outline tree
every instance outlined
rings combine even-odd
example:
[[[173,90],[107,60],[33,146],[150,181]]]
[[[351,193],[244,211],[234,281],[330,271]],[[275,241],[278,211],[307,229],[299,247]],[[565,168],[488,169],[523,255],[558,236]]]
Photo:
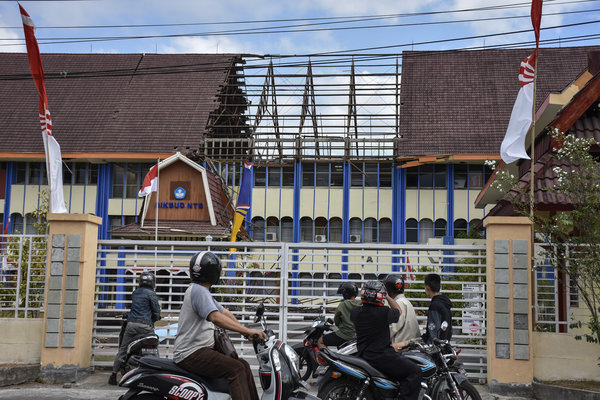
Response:
[[[499,171],[494,187],[503,191],[517,213],[528,216],[534,224],[534,232],[549,244],[546,255],[553,263],[559,272],[569,274],[590,315],[587,325],[588,330],[583,335],[588,342],[600,343],[600,180],[600,163],[596,154],[590,151],[600,145],[594,139],[578,138],[572,135],[567,135],[555,129],[549,132],[557,147],[553,149],[552,159],[548,164],[555,178],[546,182],[553,182],[551,187],[541,188],[546,193],[554,193],[562,205],[568,205],[568,210],[558,211],[541,211],[535,208],[532,216],[529,209],[529,184],[519,180],[506,171]],[[581,321],[576,321],[572,326],[582,326]]]

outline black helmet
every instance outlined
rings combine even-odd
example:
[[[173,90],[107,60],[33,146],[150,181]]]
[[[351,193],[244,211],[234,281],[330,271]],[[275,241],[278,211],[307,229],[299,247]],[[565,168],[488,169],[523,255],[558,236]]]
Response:
[[[190,278],[192,282],[201,283],[207,283],[211,285],[217,284],[221,274],[222,268],[220,260],[214,253],[205,251],[195,254],[190,261]]]
[[[361,290],[361,299],[362,303],[366,303],[381,306],[383,305],[386,293],[385,286],[381,281],[377,281],[373,280],[366,283]]]
[[[342,294],[344,299],[350,299],[357,296],[358,292],[358,288],[357,287],[354,283],[350,282],[345,282],[340,285],[338,289],[337,294]]]
[[[404,276],[395,274],[389,274],[384,280],[384,284],[388,294],[392,295],[397,294],[404,293],[405,285],[405,281]]]
[[[154,273],[146,271],[143,271],[138,278],[138,283],[139,287],[147,287],[151,289],[155,289],[155,277]]]

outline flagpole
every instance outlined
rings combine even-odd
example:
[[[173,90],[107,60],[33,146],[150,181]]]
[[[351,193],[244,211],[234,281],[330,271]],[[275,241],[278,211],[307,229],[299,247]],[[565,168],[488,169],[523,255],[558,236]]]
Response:
[[[535,172],[534,168],[535,162],[535,147],[536,125],[536,84],[537,76],[538,54],[538,50],[536,47],[536,52],[534,70],[533,94],[532,111],[532,132],[531,136],[530,175],[530,217],[533,221],[534,213],[534,184]]]

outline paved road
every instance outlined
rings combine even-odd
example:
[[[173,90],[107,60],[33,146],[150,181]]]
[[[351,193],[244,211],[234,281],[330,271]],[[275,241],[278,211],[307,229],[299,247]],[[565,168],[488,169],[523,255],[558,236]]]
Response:
[[[116,400],[127,390],[122,388],[111,386],[107,384],[109,373],[102,371],[97,371],[79,382],[72,384],[47,384],[35,383],[6,387],[0,387],[0,399],[23,400]],[[478,385],[477,388],[481,394],[483,400],[511,400],[514,398],[501,397],[489,394],[485,386]],[[311,387],[311,393],[316,394],[316,388]]]

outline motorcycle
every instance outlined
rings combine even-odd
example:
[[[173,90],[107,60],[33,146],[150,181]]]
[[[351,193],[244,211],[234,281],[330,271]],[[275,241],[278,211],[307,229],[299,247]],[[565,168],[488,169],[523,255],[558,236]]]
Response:
[[[142,335],[134,338],[128,346],[125,358],[125,361],[122,365],[120,372],[123,375],[138,365],[136,357],[150,355],[158,357],[159,353],[158,344],[159,346],[159,337],[155,334],[148,335]],[[122,321],[118,343],[120,348],[127,324],[128,313],[122,313]]]
[[[299,367],[301,376],[303,380],[308,380],[311,376],[315,377],[317,369],[319,366],[316,355],[319,351],[318,344],[317,344],[320,337],[326,332],[332,330],[333,320],[322,315],[319,315],[310,328],[305,331],[305,337],[303,341],[292,346],[299,358]]]
[[[319,380],[318,384],[319,388],[318,397],[324,400],[343,398],[360,400],[367,399],[396,399],[398,395],[398,383],[388,378],[382,373],[371,366],[368,362],[350,354],[357,352],[355,343],[337,352],[320,352],[319,357],[325,360],[329,367],[327,371]],[[416,342],[411,342],[406,346],[400,349],[405,356],[421,368],[423,376],[419,399],[430,400],[481,400],[481,396],[473,385],[468,381],[464,370],[453,347],[448,342],[435,339],[433,345],[426,345]]]
[[[227,380],[198,376],[180,367],[171,360],[150,356],[139,358],[139,367],[129,372],[121,379],[119,386],[129,388],[128,392],[121,396],[118,400],[159,400],[163,399],[178,400],[223,400],[230,399]],[[263,330],[267,334],[268,340],[258,340],[258,334],[253,339],[253,345],[259,365],[259,371],[260,383],[263,390],[261,400],[320,400],[308,393],[305,383],[301,379],[298,368],[298,358],[294,350],[288,345],[277,339],[273,330],[267,329],[264,314],[264,303],[257,308],[255,322],[260,322]]]

